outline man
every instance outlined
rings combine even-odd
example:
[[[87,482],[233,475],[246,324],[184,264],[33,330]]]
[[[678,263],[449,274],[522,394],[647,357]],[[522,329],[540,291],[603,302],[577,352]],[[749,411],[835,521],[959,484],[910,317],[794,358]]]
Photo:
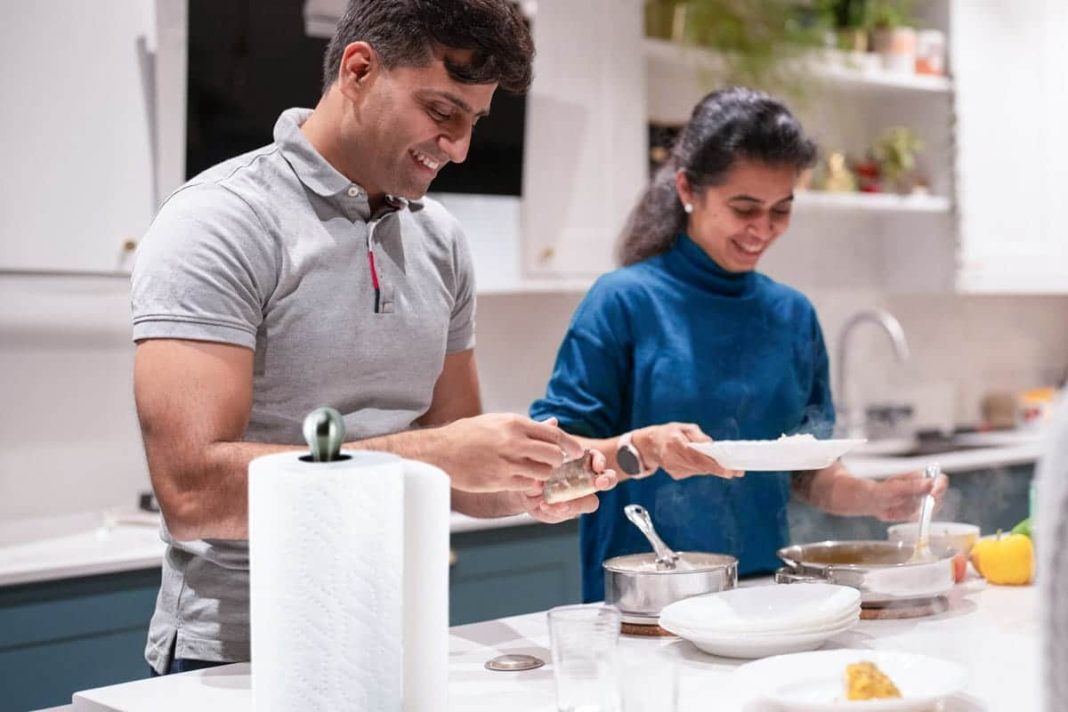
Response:
[[[549,421],[541,423],[513,415],[482,415],[474,355],[474,289],[471,263],[458,224],[439,205],[422,197],[444,164],[465,160],[474,123],[488,112],[495,87],[524,92],[531,80],[532,39],[517,9],[506,0],[352,0],[326,53],[323,95],[314,111],[291,109],[275,125],[274,144],[215,166],[187,183],[165,202],[142,244],[133,277],[135,394],[152,481],[163,511],[168,549],[145,657],[157,674],[248,659],[247,465],[255,457],[299,446],[302,416],[317,406],[330,405],[343,412],[352,447],[387,451],[439,465],[452,477],[454,509],[480,517],[529,512],[542,521],[557,522],[597,508],[596,495],[554,506],[543,502],[541,484],[563,459],[581,454],[581,446]],[[600,488],[613,486],[610,470],[597,478]]]

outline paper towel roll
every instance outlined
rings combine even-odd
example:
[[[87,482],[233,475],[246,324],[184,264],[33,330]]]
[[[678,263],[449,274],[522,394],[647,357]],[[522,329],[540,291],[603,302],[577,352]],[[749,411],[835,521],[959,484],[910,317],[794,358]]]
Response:
[[[256,712],[369,710],[427,712],[447,707],[449,480],[438,468],[380,453],[343,452],[349,459],[323,463],[301,461],[301,453],[284,453],[258,458],[249,465],[250,610],[253,702]]]

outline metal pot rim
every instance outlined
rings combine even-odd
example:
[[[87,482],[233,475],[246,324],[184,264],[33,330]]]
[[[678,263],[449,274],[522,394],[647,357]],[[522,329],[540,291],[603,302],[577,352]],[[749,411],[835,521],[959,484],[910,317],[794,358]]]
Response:
[[[737,567],[737,559],[729,555],[704,552],[678,552],[680,560],[687,561],[691,567],[684,570],[673,569],[667,570],[635,570],[624,565],[631,562],[645,564],[655,563],[655,554],[651,552],[622,555],[607,559],[602,564],[603,569],[618,574],[624,574],[630,576],[648,576],[652,577],[678,575],[703,574]],[[689,557],[700,557],[704,563],[696,563]]]

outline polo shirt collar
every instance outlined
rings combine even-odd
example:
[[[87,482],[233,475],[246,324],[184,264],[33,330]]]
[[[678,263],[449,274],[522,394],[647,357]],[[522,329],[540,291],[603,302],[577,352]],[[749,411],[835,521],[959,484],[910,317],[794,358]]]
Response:
[[[365,220],[370,217],[366,190],[349,180],[322,157],[299,128],[311,115],[313,110],[304,108],[292,108],[284,111],[279,117],[274,127],[273,136],[284,157],[291,166],[300,181],[312,191],[323,197],[343,204],[343,210],[347,213],[354,197],[358,198],[358,211]],[[422,200],[413,200],[387,195],[386,204],[389,209],[397,210],[409,209],[415,212],[423,207]],[[353,188],[359,191],[353,196]]]

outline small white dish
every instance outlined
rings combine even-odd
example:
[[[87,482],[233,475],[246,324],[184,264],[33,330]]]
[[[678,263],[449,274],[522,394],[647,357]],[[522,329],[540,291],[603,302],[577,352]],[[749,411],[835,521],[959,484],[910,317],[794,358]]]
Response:
[[[661,611],[660,623],[690,630],[722,634],[737,633],[741,634],[803,632],[832,624],[848,614],[858,614],[862,596],[857,589],[841,585],[818,583],[808,583],[800,585],[773,584],[764,586],[745,587],[691,597],[670,604]]]
[[[840,457],[854,447],[866,441],[862,439],[832,439],[820,440],[809,435],[783,436],[774,440],[725,440],[709,442],[689,443],[690,447],[716,460],[721,466],[729,469],[749,471],[789,471],[819,469],[831,465]]]
[[[735,672],[735,680],[751,693],[751,697],[772,701],[783,711],[798,712],[918,712],[960,692],[966,680],[966,670],[961,664],[925,655],[892,651],[841,649],[774,656],[741,666]],[[902,694],[902,698],[861,701],[846,700],[845,670],[848,664],[860,661],[871,661],[895,684]]]

